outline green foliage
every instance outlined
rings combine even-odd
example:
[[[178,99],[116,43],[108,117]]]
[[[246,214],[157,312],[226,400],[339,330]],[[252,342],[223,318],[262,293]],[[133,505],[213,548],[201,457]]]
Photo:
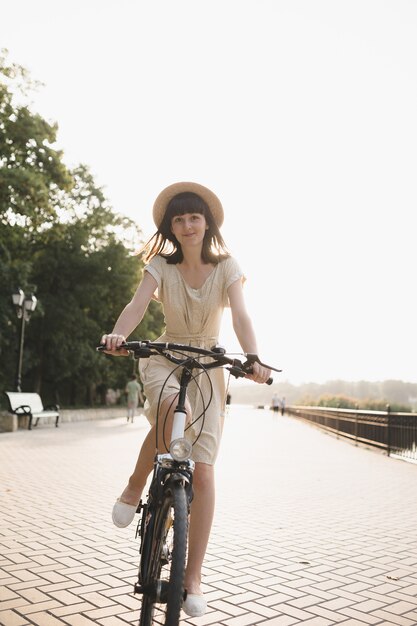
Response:
[[[318,406],[333,407],[339,409],[358,409],[358,402],[353,398],[349,398],[345,396],[341,395],[336,395],[324,394],[317,399],[319,400],[309,402],[310,406]]]
[[[133,294],[141,275],[142,263],[132,252],[141,234],[131,220],[115,214],[85,165],[71,171],[64,165],[62,152],[54,148],[57,127],[50,125],[26,105],[15,103],[10,80],[19,78],[29,90],[30,85],[24,69],[7,63],[6,57],[0,57],[0,270],[2,278],[0,285],[0,385],[2,389],[13,388],[19,326],[11,301],[11,295],[18,285],[27,293],[34,291],[38,299],[38,306],[26,328],[23,376],[23,389],[41,392],[45,401],[57,401],[64,405],[90,403],[108,387],[123,387],[133,367],[130,359],[105,357],[95,349],[102,334],[111,330],[118,315]],[[160,334],[163,322],[160,306],[153,302],[139,329],[142,337],[154,338]]]
[[[45,221],[52,221],[56,215],[55,197],[58,190],[70,190],[72,183],[70,174],[62,160],[62,152],[52,147],[56,140],[57,126],[49,124],[39,115],[31,112],[26,104],[15,104],[15,95],[5,80],[18,75],[24,78],[25,74],[22,68],[8,64],[4,54],[0,59],[0,213],[0,223],[4,225],[20,224],[26,226],[27,236],[34,230],[41,228]]]
[[[391,412],[411,412],[411,408],[409,405],[393,402],[390,403],[383,399],[355,398],[348,397],[341,395],[333,395],[325,394],[316,399],[305,397],[299,403],[306,406],[313,406],[360,410],[375,411],[387,411],[388,404],[389,405]]]

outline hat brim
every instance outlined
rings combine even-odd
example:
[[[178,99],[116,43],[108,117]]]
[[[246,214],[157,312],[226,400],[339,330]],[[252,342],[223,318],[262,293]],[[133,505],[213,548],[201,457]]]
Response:
[[[197,183],[189,182],[179,182],[166,187],[158,196],[155,201],[153,208],[153,218],[156,225],[159,228],[165,214],[168,205],[172,198],[180,193],[189,192],[195,193],[205,201],[209,208],[215,222],[218,227],[222,225],[224,218],[224,213],[222,205],[218,197],[210,190],[206,187]]]

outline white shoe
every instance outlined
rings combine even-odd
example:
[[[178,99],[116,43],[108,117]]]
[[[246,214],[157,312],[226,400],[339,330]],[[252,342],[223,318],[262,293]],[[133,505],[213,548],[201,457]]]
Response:
[[[113,507],[112,514],[112,518],[114,525],[120,528],[124,528],[130,525],[133,520],[138,507],[135,505],[130,505],[126,503],[122,502],[118,499]]]
[[[191,594],[187,594],[185,599],[183,603],[183,609],[186,614],[191,617],[198,617],[202,616],[206,613],[207,609],[207,603],[206,599],[204,595]]]

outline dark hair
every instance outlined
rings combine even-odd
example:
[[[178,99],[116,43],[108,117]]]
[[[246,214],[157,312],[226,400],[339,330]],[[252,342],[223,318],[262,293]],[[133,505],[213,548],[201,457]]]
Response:
[[[183,256],[181,246],[171,230],[171,222],[173,217],[189,213],[198,213],[204,215],[208,227],[204,237],[202,251],[202,259],[204,263],[212,263],[216,264],[230,255],[219,229],[206,202],[198,195],[192,192],[183,192],[173,197],[168,204],[164,216],[158,229],[144,247],[144,260],[147,264],[153,257],[159,254],[166,259],[168,264],[176,264],[182,262]]]

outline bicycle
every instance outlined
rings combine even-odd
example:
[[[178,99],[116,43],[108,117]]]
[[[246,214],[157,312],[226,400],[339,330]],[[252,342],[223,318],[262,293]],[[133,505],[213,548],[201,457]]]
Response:
[[[225,367],[233,377],[244,377],[250,372],[255,361],[274,371],[282,371],[259,362],[257,355],[246,353],[244,362],[227,354],[223,348],[216,346],[210,350],[182,344],[145,341],[125,341],[120,347],[134,354],[134,358],[149,358],[160,354],[179,368],[179,389],[169,446],[164,443],[169,453],[156,454],[153,473],[146,502],[140,502],[136,513],[141,513],[135,537],[140,537],[140,561],[137,581],[134,586],[134,593],[142,595],[142,602],[139,626],[150,626],[154,624],[178,626],[182,604],[186,596],[184,588],[184,576],[187,550],[188,520],[193,493],[192,483],[194,463],[191,459],[192,443],[185,437],[186,421],[185,403],[188,383],[209,370],[218,367]],[[266,384],[274,382],[270,378]],[[105,349],[100,345],[99,350]]]

